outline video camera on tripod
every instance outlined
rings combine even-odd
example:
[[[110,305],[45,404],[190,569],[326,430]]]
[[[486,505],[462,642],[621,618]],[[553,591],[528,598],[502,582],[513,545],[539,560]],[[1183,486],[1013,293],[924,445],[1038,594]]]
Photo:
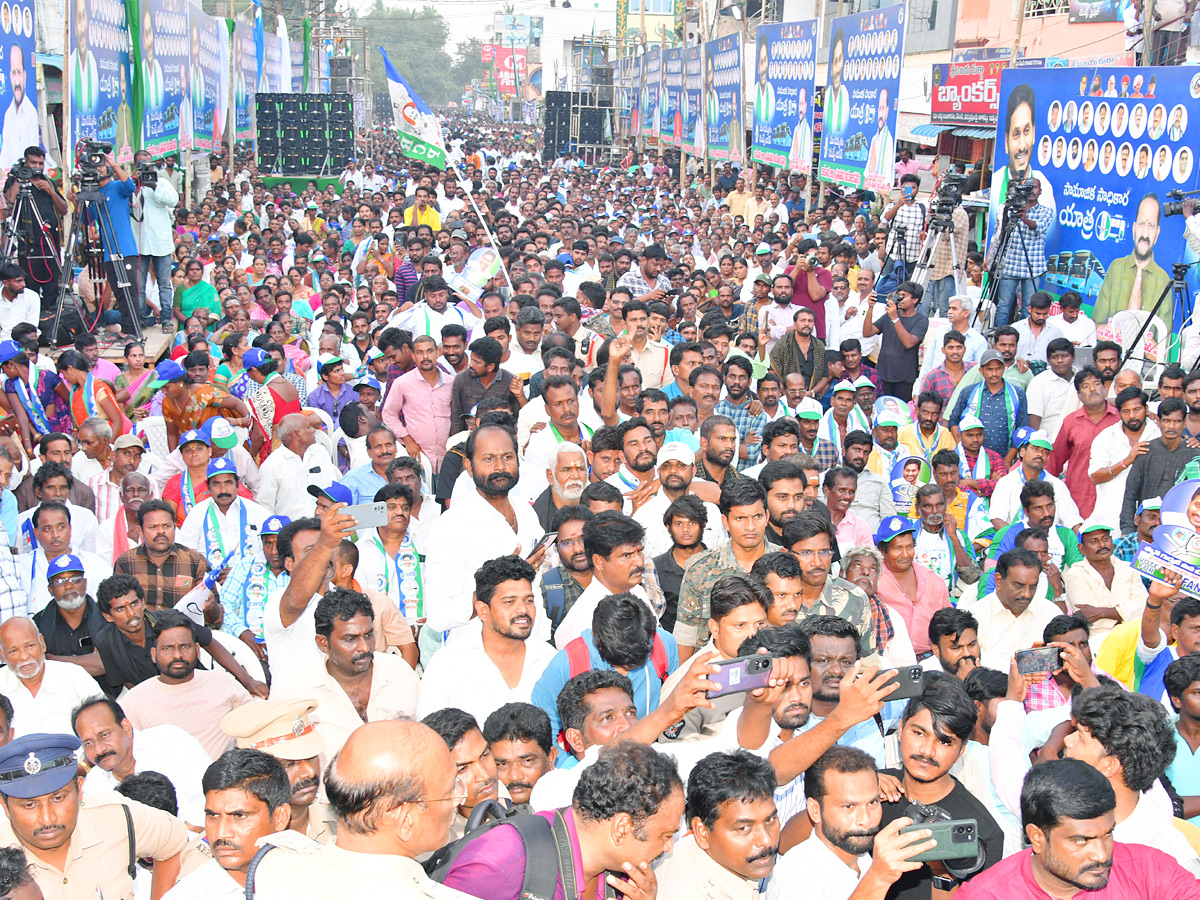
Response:
[[[952,213],[961,205],[964,186],[968,177],[958,173],[946,173],[942,178],[932,202],[932,210],[931,227],[941,230],[953,230]]]
[[[79,192],[99,191],[100,183],[100,169],[107,166],[107,155],[113,151],[112,143],[83,139],[77,147],[73,180]]]
[[[1032,199],[1034,189],[1037,183],[1035,178],[1022,179],[1009,181],[1007,195],[1004,210],[1005,217],[1010,219],[1026,207]]]

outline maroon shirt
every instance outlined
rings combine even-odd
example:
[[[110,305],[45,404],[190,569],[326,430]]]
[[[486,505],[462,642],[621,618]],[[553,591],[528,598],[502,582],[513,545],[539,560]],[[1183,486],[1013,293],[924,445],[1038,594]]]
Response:
[[[1081,408],[1064,417],[1062,425],[1054,442],[1054,448],[1047,461],[1046,468],[1052,475],[1058,476],[1067,465],[1067,473],[1063,480],[1076,504],[1081,516],[1085,519],[1093,513],[1096,500],[1096,488],[1089,476],[1090,449],[1096,436],[1106,428],[1122,420],[1110,403],[1098,423],[1092,422],[1085,409]]]
[[[818,300],[813,300],[809,295],[807,272],[797,272],[794,266],[789,268],[785,271],[794,278],[794,282],[792,302],[792,306],[802,306],[812,311],[816,319],[814,335],[823,340],[827,337],[825,318],[825,294]],[[828,294],[832,287],[832,274],[828,269],[822,268],[815,269],[818,282]]]

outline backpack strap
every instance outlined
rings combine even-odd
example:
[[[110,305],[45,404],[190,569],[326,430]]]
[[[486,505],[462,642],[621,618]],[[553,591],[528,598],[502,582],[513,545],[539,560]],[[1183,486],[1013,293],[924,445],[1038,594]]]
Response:
[[[590,650],[582,637],[578,637],[567,643],[565,650],[569,666],[569,679],[592,669]]]
[[[276,848],[274,844],[267,843],[258,849],[248,866],[246,874],[244,889],[245,900],[254,900],[256,871],[263,857],[269,852]]]
[[[564,897],[573,899],[579,896],[575,876],[573,854],[568,830],[561,810],[556,810],[552,827],[552,835],[557,856],[558,870],[564,887]]]
[[[560,873],[565,885],[568,878],[574,883],[573,861],[570,855],[570,842],[566,842],[568,856],[564,864],[553,827],[540,815],[518,815],[508,820],[517,830],[524,844],[526,861],[519,900],[554,900]],[[569,897],[577,897],[577,894],[565,894]]]
[[[650,659],[654,666],[661,682],[665,682],[668,675],[669,665],[666,648],[661,636],[656,630],[653,638]]]
[[[560,568],[555,565],[542,574],[542,584],[547,616],[554,631],[561,623],[565,610],[565,589]]]
[[[129,808],[124,804],[120,804],[125,819],[128,851],[128,855],[127,872],[131,880],[136,880],[137,870],[136,842],[132,816]]]

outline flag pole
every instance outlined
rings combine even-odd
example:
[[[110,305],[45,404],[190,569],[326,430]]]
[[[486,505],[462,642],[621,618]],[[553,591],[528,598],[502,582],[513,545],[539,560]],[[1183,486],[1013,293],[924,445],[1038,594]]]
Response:
[[[460,183],[488,238],[489,242],[499,258],[500,254],[500,247],[485,218],[479,208],[470,189],[470,185],[465,177],[463,172],[458,165],[447,160],[448,164],[452,167]],[[507,264],[502,261],[501,268],[511,293],[516,294],[515,289],[508,271]]]

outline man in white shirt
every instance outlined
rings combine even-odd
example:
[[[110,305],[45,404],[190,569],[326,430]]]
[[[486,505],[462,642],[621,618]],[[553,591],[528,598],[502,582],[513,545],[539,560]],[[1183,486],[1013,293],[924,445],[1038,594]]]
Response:
[[[1048,368],[1033,377],[1026,391],[1029,425],[1046,433],[1052,443],[1056,438],[1066,415],[1078,408],[1079,402],[1074,383],[1074,367],[1075,351],[1072,343],[1065,338],[1056,338],[1047,345]]]
[[[85,574],[86,594],[94,596],[101,582],[112,574],[112,566],[95,553],[73,548],[73,517],[65,504],[49,500],[35,508],[29,522],[33,527],[36,544],[32,554],[22,554],[18,559],[18,569],[23,585],[28,595],[28,611],[31,616],[42,610],[52,599],[48,584],[49,562],[65,555],[73,555],[79,559]]]
[[[1077,291],[1068,290],[1058,298],[1063,313],[1049,317],[1046,325],[1057,327],[1063,337],[1071,341],[1074,346],[1079,347],[1093,346],[1096,342],[1096,323],[1092,318],[1081,313],[1082,300]]]
[[[0,340],[9,340],[14,326],[23,322],[37,325],[40,317],[40,299],[37,293],[27,288],[25,273],[13,263],[6,263],[0,267]],[[0,143],[0,147],[8,147],[7,143]]]
[[[673,501],[688,493],[695,475],[695,452],[679,440],[665,442],[657,455],[656,466],[660,488],[632,514],[632,519],[644,528],[643,549],[647,557],[657,557],[672,549],[673,539],[662,518]],[[708,515],[702,542],[709,548],[717,547],[727,536],[721,524],[720,510],[713,502],[703,502]]]
[[[469,331],[476,323],[476,319],[466,314],[457,306],[449,305],[449,286],[440,274],[426,275],[423,281],[422,300],[406,311],[394,313],[389,320],[389,325],[410,331],[414,337],[429,335],[439,342],[442,328],[449,324],[461,325]]]
[[[1054,476],[1044,471],[1045,463],[1054,446],[1044,431],[1032,431],[1018,448],[1019,464],[998,480],[989,504],[989,513],[994,526],[999,529],[1017,520],[1021,513],[1020,494],[1026,483],[1031,480],[1042,480],[1053,486],[1056,508],[1056,524],[1074,529],[1082,523],[1082,518],[1066,484]]]
[[[307,486],[326,487],[341,476],[324,448],[316,443],[315,432],[308,418],[301,414],[291,414],[283,418],[276,430],[282,445],[270,453],[260,470],[260,484],[257,499],[262,506],[274,513],[287,516],[294,520],[312,515],[316,500],[306,491]]]
[[[91,768],[84,780],[82,791],[84,799],[101,792],[116,790],[118,785],[133,774],[148,771],[158,772],[170,780],[176,791],[180,818],[198,829],[204,826],[204,796],[201,786],[201,777],[211,761],[201,744],[189,733],[173,725],[159,725],[135,732],[121,707],[114,701],[103,696],[93,696],[73,712],[74,733],[80,738],[83,752]]]
[[[210,461],[207,470],[207,480],[210,496],[192,507],[179,531],[177,542],[202,553],[215,571],[235,563],[241,558],[255,556],[262,549],[259,533],[263,523],[272,513],[257,503],[238,496],[239,479],[233,462],[224,456]]]
[[[74,708],[89,698],[104,694],[99,685],[80,665],[46,659],[45,642],[32,620],[18,615],[0,624],[0,657],[6,665],[0,671],[0,692],[12,702],[14,712],[11,721],[7,723],[17,737],[35,733],[71,734],[71,714]]]
[[[1131,387],[1121,391],[1113,402],[1122,420],[1106,428],[1097,435],[1092,443],[1089,465],[1089,474],[1096,486],[1096,502],[1092,515],[1093,519],[1113,523],[1119,521],[1129,469],[1138,455],[1148,448],[1149,442],[1161,436],[1158,424],[1148,418],[1147,395],[1138,388]]]
[[[24,50],[20,44],[11,42],[8,62],[12,97],[10,105],[4,114],[2,130],[0,134],[0,167],[7,170],[21,157],[27,147],[41,145],[37,108],[31,100],[27,88],[27,62],[32,65],[32,60],[26,60]],[[21,27],[15,27],[14,31],[19,32]]]
[[[977,633],[980,649],[980,665],[1000,671],[1007,670],[1016,651],[1030,648],[1041,642],[1044,628],[1061,610],[1053,603],[1037,594],[1042,565],[1035,553],[1024,549],[1014,549],[1001,555],[996,566],[995,590],[968,608],[978,621]]]
[[[484,563],[474,574],[475,591],[473,604],[477,619],[457,630],[440,651],[426,664],[417,714],[419,720],[440,709],[452,707],[464,710],[481,722],[506,703],[530,701],[533,687],[554,655],[554,650],[536,635],[539,613],[533,587],[536,571],[527,561],[515,556],[504,556]]]

